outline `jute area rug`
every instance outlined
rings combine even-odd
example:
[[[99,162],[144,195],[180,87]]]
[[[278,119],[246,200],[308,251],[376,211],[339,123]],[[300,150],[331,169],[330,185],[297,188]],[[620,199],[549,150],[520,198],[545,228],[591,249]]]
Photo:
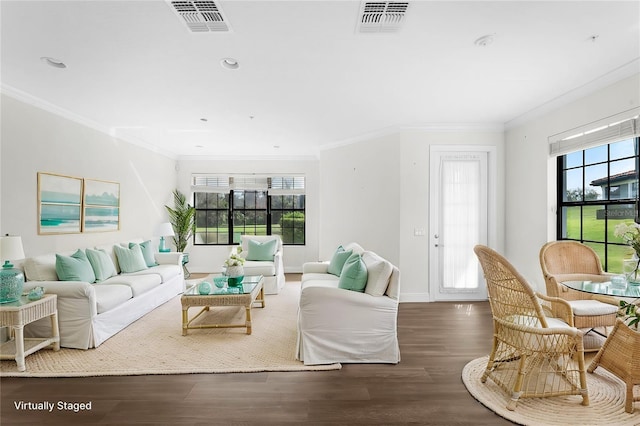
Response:
[[[187,336],[181,336],[181,312],[180,296],[176,297],[143,317],[112,337],[95,349],[81,350],[63,348],[57,352],[44,349],[26,357],[26,372],[18,372],[15,361],[2,361],[0,367],[0,377],[68,377],[128,375],[286,371],[333,370],[341,368],[341,364],[306,366],[295,358],[297,325],[297,310],[300,288],[300,282],[291,282],[286,284],[279,295],[266,295],[266,308],[252,308],[252,334],[247,336],[245,328],[207,329],[190,330]],[[212,307],[208,314],[202,316],[196,321],[214,323],[244,323],[244,307]],[[200,309],[196,307],[190,309],[190,317],[194,316]]]
[[[605,425],[632,426],[640,425],[640,408],[636,407],[634,413],[625,413],[624,408],[625,386],[620,380],[602,368],[597,368],[593,374],[587,373],[587,385],[589,393],[590,406],[581,406],[582,396],[566,396],[543,398],[524,398],[519,400],[515,411],[509,411],[506,407],[509,395],[489,379],[485,383],[481,383],[480,379],[485,369],[488,357],[482,357],[469,362],[464,368],[462,374],[463,382],[472,396],[485,406],[500,416],[517,424],[535,426],[558,425],[567,426],[573,425],[586,426],[601,426]]]

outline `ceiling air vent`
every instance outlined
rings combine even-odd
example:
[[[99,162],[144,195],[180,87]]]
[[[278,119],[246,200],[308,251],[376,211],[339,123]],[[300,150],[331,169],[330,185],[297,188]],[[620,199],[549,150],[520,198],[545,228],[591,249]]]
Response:
[[[397,32],[401,27],[404,22],[406,13],[409,3],[407,2],[362,2],[361,13],[359,18],[358,31],[362,33],[372,33]]]
[[[227,21],[218,5],[213,1],[169,1],[170,4],[175,12],[183,19],[190,31],[195,32],[228,32],[229,28]]]

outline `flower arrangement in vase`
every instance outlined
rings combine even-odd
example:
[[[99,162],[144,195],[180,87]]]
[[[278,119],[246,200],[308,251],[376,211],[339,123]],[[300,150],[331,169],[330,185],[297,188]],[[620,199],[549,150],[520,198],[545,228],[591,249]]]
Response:
[[[640,283],[640,226],[636,223],[622,223],[615,226],[614,235],[620,238],[623,242],[631,247],[634,251],[633,258],[624,260],[623,265],[624,273],[629,283]]]
[[[243,250],[241,246],[237,246],[237,247],[224,262],[225,268],[225,274],[228,279],[228,286],[235,286],[241,283],[244,276],[244,269],[243,267],[245,260],[240,254]]]

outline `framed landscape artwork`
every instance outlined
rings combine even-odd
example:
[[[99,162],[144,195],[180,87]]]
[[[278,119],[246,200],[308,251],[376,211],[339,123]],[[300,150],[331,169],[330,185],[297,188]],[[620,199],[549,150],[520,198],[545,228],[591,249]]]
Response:
[[[83,232],[94,232],[115,231],[119,230],[119,216],[120,184],[116,182],[103,181],[91,179],[84,179],[84,199]]]
[[[38,234],[44,234],[77,233],[81,232],[82,223],[81,218],[83,182],[82,178],[38,172],[38,205],[39,209],[38,224]]]

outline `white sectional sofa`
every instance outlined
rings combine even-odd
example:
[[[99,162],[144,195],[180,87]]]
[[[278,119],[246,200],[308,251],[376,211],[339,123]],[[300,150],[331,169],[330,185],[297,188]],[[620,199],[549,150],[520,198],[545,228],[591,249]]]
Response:
[[[278,294],[285,284],[285,276],[283,262],[283,244],[279,235],[262,236],[246,235],[241,235],[241,241],[242,251],[239,255],[246,259],[250,254],[249,242],[254,241],[262,244],[276,239],[276,242],[273,254],[269,259],[255,260],[245,260],[243,267],[246,276],[255,275],[262,275],[264,278],[264,290],[265,294]]]
[[[338,363],[397,363],[401,360],[397,336],[397,319],[400,285],[400,273],[397,267],[373,252],[367,251],[355,242],[344,246],[344,249],[360,255],[367,269],[367,287],[361,292],[339,288],[340,277],[329,272],[330,262],[312,262],[303,264],[303,270],[299,308],[297,358],[307,365]]]
[[[94,248],[103,250],[113,262],[117,274],[103,281],[94,283],[79,281],[60,281],[56,269],[56,253],[48,254],[26,259],[21,263],[25,273],[25,292],[37,286],[45,287],[46,293],[57,294],[57,304],[61,346],[69,348],[85,349],[97,347],[106,340],[138,319],[183,291],[185,284],[182,262],[182,253],[173,252],[165,253],[153,253],[158,264],[136,272],[122,273],[113,245],[105,245]],[[51,335],[49,320],[35,322],[25,327],[25,336],[35,337]],[[127,247],[129,242],[117,244]],[[69,256],[74,252],[60,253]],[[138,239],[131,242],[140,243],[143,241]]]

